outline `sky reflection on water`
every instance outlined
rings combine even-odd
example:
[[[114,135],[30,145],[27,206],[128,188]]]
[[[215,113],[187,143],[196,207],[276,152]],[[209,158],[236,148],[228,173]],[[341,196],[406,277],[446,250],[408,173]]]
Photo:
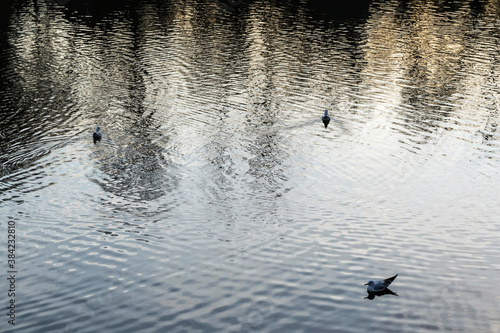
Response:
[[[19,226],[19,331],[88,331],[127,332],[228,331],[367,332],[461,331],[500,332],[499,297],[490,291],[500,282],[498,203],[499,174],[499,7],[495,1],[360,1],[354,6],[313,1],[175,1],[75,2],[22,1],[2,11],[0,125],[0,214]],[[400,297],[382,296],[369,301],[363,282],[400,273],[391,289]],[[94,146],[91,136],[98,124],[104,138]],[[320,120],[326,108],[332,119],[326,130]]]

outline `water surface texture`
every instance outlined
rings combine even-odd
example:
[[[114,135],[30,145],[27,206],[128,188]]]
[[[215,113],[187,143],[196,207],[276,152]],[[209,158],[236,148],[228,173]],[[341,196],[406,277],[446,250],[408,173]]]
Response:
[[[500,7],[497,1],[360,1],[348,6],[345,1],[224,1],[41,1],[3,3],[0,70],[0,202],[2,263],[7,256],[7,222],[16,224],[16,332],[500,332],[500,132]],[[390,287],[398,296],[388,294],[369,299],[364,282],[387,277],[400,274]],[[7,282],[3,278],[1,331],[14,331],[7,321]],[[101,127],[103,139],[94,145],[92,137],[96,125]],[[332,118],[326,130],[320,118],[327,108]]]

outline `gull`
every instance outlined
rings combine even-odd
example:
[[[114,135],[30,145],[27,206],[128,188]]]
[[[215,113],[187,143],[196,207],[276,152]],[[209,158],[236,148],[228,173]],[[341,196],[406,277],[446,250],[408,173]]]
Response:
[[[95,145],[97,143],[95,142],[99,142],[102,138],[102,135],[100,131],[100,127],[98,126],[97,125],[95,132],[93,134],[93,140]]]
[[[324,117],[323,115],[322,120],[324,124],[324,125],[326,129],[330,121],[330,118],[328,114],[328,110],[325,110]]]
[[[384,280],[379,280],[377,281],[371,280],[367,283],[364,285],[368,285],[367,290],[370,293],[377,293],[385,291],[391,283],[395,280],[398,275],[397,273],[395,276],[388,278]]]

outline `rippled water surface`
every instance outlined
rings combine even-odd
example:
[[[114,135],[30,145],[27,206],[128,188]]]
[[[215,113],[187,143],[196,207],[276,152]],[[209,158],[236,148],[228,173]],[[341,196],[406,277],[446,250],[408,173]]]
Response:
[[[16,224],[16,332],[500,332],[500,135],[498,131],[500,103],[500,7],[498,1],[360,1],[356,2],[286,1],[86,1],[37,1],[2,4],[0,77],[0,200],[2,263],[7,257],[7,223]],[[386,278],[398,273],[390,294],[369,299],[364,283],[373,278]],[[14,329],[7,321],[8,284],[2,281],[2,332]],[[96,124],[102,128],[103,140],[94,145],[91,137]],[[327,129],[320,120],[326,108],[333,117]]]

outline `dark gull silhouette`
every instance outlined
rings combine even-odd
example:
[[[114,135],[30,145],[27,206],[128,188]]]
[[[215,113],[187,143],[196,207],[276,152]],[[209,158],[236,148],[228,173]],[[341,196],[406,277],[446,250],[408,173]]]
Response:
[[[367,290],[369,292],[375,293],[380,292],[382,292],[387,289],[390,284],[395,280],[398,275],[397,273],[395,276],[382,280],[377,281],[371,280],[367,283],[364,285],[368,285]]]
[[[322,117],[322,121],[324,124],[324,125],[326,129],[330,121],[330,118],[328,114],[328,110],[325,110],[324,116]]]
[[[100,131],[100,128],[101,127],[97,126],[95,132],[93,134],[93,140],[95,145],[97,142],[101,141],[102,137],[102,135]]]

